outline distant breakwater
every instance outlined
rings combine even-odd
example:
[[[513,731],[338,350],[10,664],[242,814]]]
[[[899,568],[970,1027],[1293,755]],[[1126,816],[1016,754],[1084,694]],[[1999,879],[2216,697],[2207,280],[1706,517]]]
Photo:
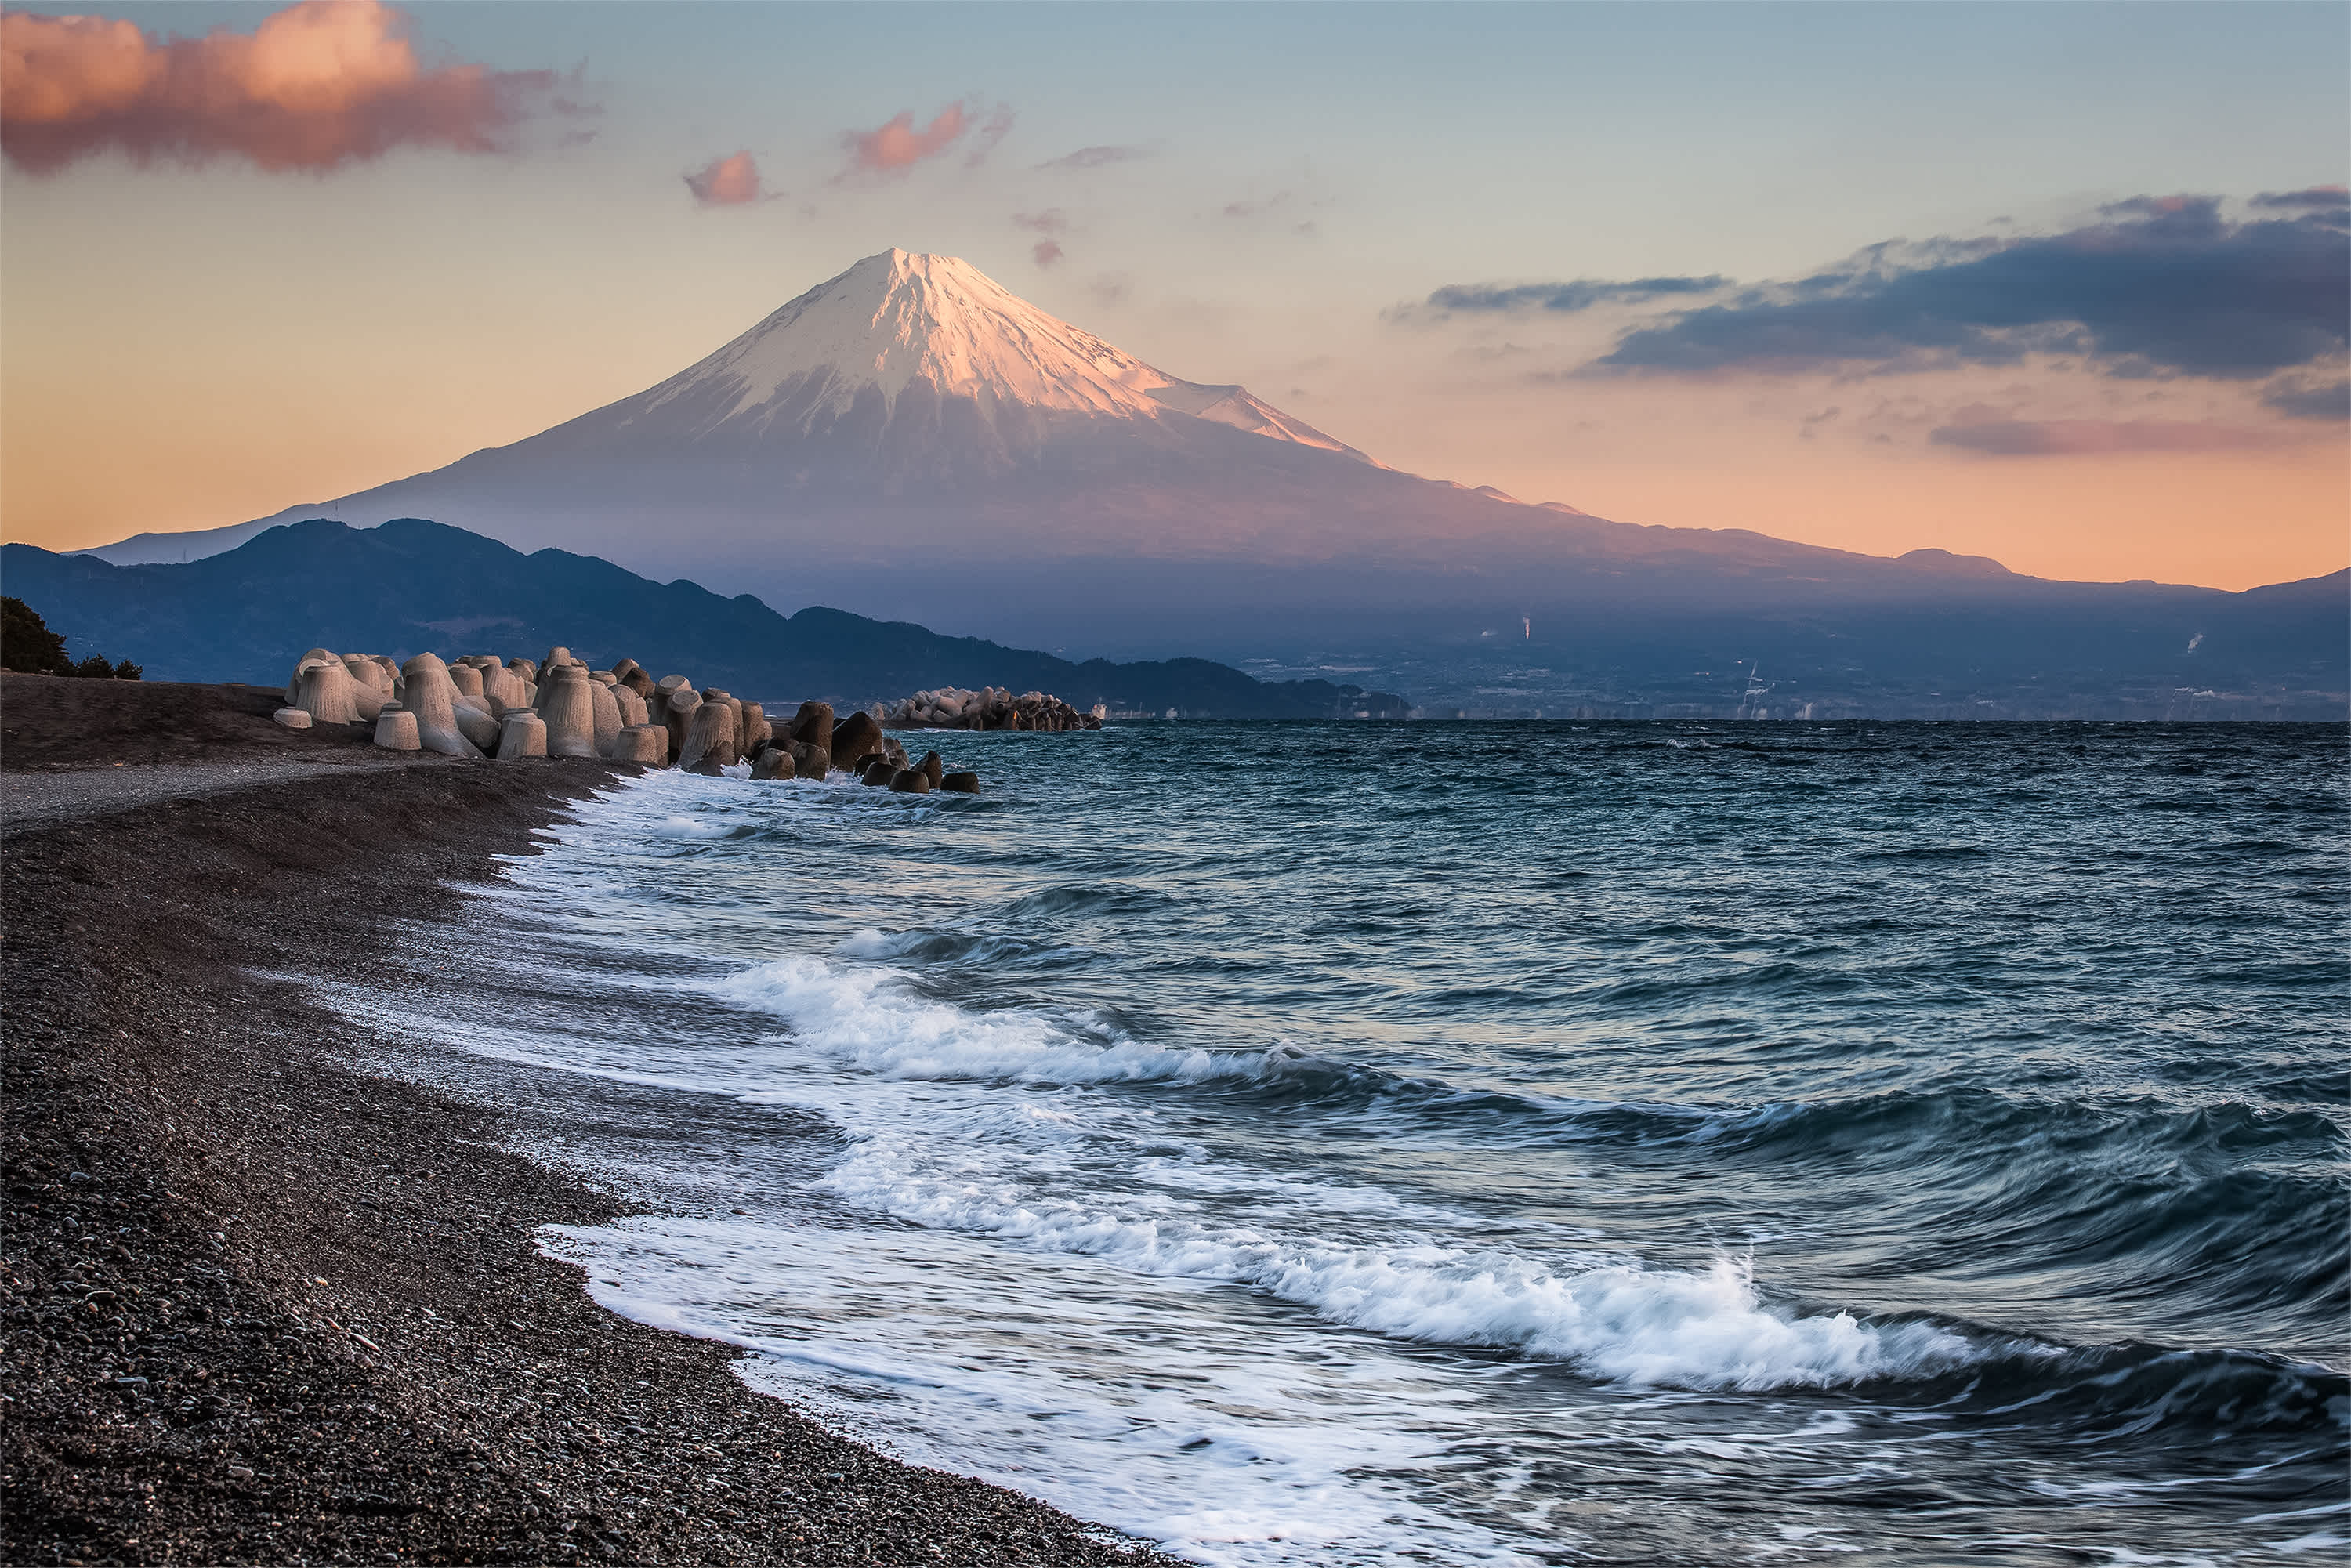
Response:
[[[805,701],[779,726],[761,705],[674,674],[657,680],[632,658],[594,670],[559,645],[539,660],[475,654],[446,662],[428,652],[396,664],[389,656],[311,649],[298,661],[275,720],[289,728],[370,723],[379,747],[497,760],[567,757],[631,762],[713,775],[744,763],[755,779],[824,779],[838,771],[901,792],[978,792],[977,772],[950,768],[936,750],[915,761],[883,726],[1062,732],[1100,727],[1102,712],[1083,713],[1050,694],[948,688],[838,716],[826,701]]]
[[[1100,728],[1107,709],[1098,703],[1091,712],[1081,712],[1059,697],[1033,690],[1017,696],[993,686],[972,691],[951,687],[922,692],[883,708],[883,723],[896,727],[959,728],[976,730],[1029,730],[1062,731]]]

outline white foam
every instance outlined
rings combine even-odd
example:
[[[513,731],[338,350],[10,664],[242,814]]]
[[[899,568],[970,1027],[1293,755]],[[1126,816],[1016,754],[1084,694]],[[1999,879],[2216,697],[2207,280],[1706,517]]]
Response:
[[[1100,1030],[1092,1037],[1079,1031],[1087,1020],[1061,1019],[1024,1009],[977,1013],[918,996],[895,971],[877,967],[841,967],[813,956],[793,956],[751,967],[714,985],[714,992],[737,1005],[761,1009],[790,1021],[797,1038],[810,1047],[887,1079],[963,1080],[1069,1084],[1253,1078],[1278,1068],[1279,1061],[1258,1052],[1171,1049]]]
[[[825,1181],[849,1199],[919,1224],[1098,1258],[1133,1272],[1249,1285],[1338,1322],[1417,1343],[1510,1350],[1624,1383],[1697,1389],[1821,1387],[1885,1377],[1932,1375],[1982,1358],[1989,1349],[1932,1324],[1870,1325],[1844,1312],[1801,1317],[1764,1304],[1754,1282],[1752,1259],[1720,1257],[1704,1270],[1672,1270],[1595,1254],[1548,1260],[1505,1249],[1466,1249],[1428,1240],[1380,1246],[1337,1246],[1207,1220],[1195,1212],[1123,1213],[1101,1201],[1039,1195],[1019,1178],[982,1174],[1003,1161],[943,1162],[915,1136],[870,1135]]]

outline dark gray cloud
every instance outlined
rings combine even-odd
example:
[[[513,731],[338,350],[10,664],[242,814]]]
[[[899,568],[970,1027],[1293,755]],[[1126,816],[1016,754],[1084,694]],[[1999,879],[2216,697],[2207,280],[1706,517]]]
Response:
[[[2351,213],[2351,189],[2342,185],[2324,185],[2286,193],[2263,193],[2252,198],[2249,204],[2259,209]]]
[[[1939,426],[1929,432],[1928,442],[1989,456],[2015,457],[2117,454],[2203,452],[2255,449],[2277,444],[2274,435],[2262,432],[2202,422],[2064,420],[1988,420]]]
[[[1087,147],[1034,166],[1038,171],[1059,170],[1081,170],[1143,159],[1151,155],[1147,149],[1134,146],[1099,145]]]
[[[2297,382],[2282,383],[2270,389],[2262,399],[2263,405],[2292,418],[2325,421],[2351,420],[2351,380],[2339,379],[2327,383]]]
[[[1725,369],[1806,370],[1841,366],[1898,370],[1961,363],[2004,364],[2036,351],[2080,355],[2109,373],[2249,379],[2341,356],[2351,338],[2351,239],[2343,212],[2316,206],[2299,192],[2290,205],[2299,215],[2229,222],[2214,197],[2137,198],[2105,208],[2104,222],[2053,235],[1877,246],[1839,268],[1759,289],[1628,332],[1593,370],[1698,374]]]
[[[1578,279],[1573,281],[1509,286],[1447,286],[1433,291],[1425,302],[1428,308],[1444,311],[1498,312],[1534,309],[1572,313],[1606,303],[1635,303],[1664,297],[1713,292],[1729,286],[1730,280],[1718,274],[1705,277],[1660,277],[1626,280]]]

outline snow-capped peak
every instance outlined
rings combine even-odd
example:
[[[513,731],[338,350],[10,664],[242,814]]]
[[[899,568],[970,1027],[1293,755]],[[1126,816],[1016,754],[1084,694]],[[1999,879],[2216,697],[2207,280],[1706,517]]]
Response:
[[[963,259],[893,249],[864,259],[791,301],[716,352],[643,396],[643,414],[676,402],[717,412],[713,425],[747,419],[766,428],[779,421],[806,433],[845,413],[868,389],[877,389],[891,410],[909,386],[922,385],[943,396],[973,399],[988,416],[1000,405],[1115,418],[1160,421],[1173,413],[1201,418],[1273,438],[1363,457],[1362,454],[1257,400],[1239,386],[1195,384],[1170,375],[1016,297]]]

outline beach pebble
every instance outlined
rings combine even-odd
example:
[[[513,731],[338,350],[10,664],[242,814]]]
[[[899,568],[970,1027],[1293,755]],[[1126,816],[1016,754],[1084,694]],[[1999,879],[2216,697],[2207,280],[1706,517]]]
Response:
[[[290,706],[278,708],[273,713],[273,718],[276,723],[289,729],[305,730],[311,728],[313,721],[312,715],[304,708]]]

